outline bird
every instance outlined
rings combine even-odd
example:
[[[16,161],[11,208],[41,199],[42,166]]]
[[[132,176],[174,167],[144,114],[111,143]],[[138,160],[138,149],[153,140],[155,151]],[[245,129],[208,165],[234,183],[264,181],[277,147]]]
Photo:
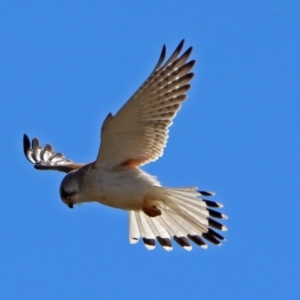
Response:
[[[42,147],[37,137],[31,140],[25,133],[23,137],[23,148],[25,156],[34,166],[38,170],[53,170],[67,173],[61,183],[59,191],[61,199],[69,208],[73,208],[76,204],[95,202],[111,207],[127,211],[129,218],[129,244],[135,244],[141,239],[148,250],[153,250],[158,242],[166,251],[173,250],[173,240],[184,249],[190,251],[194,244],[206,250],[209,242],[215,245],[220,245],[226,239],[214,229],[226,231],[227,227],[215,219],[227,219],[228,217],[216,209],[223,207],[221,203],[203,198],[216,195],[209,191],[199,191],[196,186],[175,188],[162,186],[157,178],[142,170],[141,166],[155,161],[162,156],[169,136],[169,129],[173,120],[187,96],[187,92],[191,87],[190,82],[194,75],[191,70],[195,64],[195,60],[188,60],[194,48],[190,47],[182,53],[184,45],[183,39],[165,62],[166,46],[163,46],[159,59],[153,71],[140,87],[115,115],[109,113],[103,122],[100,130],[101,140],[98,156],[95,161],[85,164],[75,163],[53,148],[49,143]]]

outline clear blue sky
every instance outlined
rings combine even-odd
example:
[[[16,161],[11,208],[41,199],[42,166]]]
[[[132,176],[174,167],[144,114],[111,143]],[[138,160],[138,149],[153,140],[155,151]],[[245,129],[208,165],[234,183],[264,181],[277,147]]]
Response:
[[[3,1],[0,5],[0,81],[1,187],[0,232],[0,299],[296,299],[300,294],[299,220],[300,198],[300,117],[300,4],[296,1],[117,1],[110,4],[106,1]],[[217,192],[214,199],[225,204],[224,212],[229,215],[227,241],[220,247],[209,246],[208,251],[195,247],[191,253],[176,247],[170,254],[159,247],[150,252],[140,243],[134,246],[128,244],[128,222],[126,213],[95,204],[83,205],[72,210],[61,202],[58,192],[63,173],[37,172],[25,159],[22,152],[22,135],[38,136],[43,144],[49,143],[74,161],[87,162],[94,160],[97,154],[100,140],[99,130],[103,120],[109,112],[115,113],[139,86],[152,70],[165,43],[170,54],[183,37],[187,46],[194,46],[193,57],[197,62],[189,96],[175,120],[164,157],[143,169],[158,176],[164,186],[195,186]]]

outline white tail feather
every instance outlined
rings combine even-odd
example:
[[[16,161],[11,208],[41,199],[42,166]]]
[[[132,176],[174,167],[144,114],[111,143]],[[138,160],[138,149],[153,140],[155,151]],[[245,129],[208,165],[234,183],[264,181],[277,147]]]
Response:
[[[134,244],[138,242],[140,238],[141,235],[140,232],[137,222],[136,217],[134,211],[129,211],[129,240],[130,244]]]
[[[210,207],[218,208],[223,206],[220,203],[197,198],[202,195],[213,195],[213,192],[198,192],[196,187],[182,188],[175,189],[169,188],[157,187],[164,193],[165,197],[159,201],[156,201],[158,208],[161,212],[161,216],[150,217],[142,211],[129,212],[130,243],[136,243],[141,235],[147,249],[151,250],[155,248],[155,237],[164,249],[168,251],[172,250],[171,236],[181,247],[188,251],[192,249],[189,239],[202,248],[208,248],[205,239],[216,245],[220,245],[224,238],[219,234],[210,228],[211,227],[221,230],[228,230],[225,226],[217,222],[213,218],[225,219],[227,216],[211,209]]]
[[[173,249],[170,236],[167,230],[159,223],[158,218],[150,218],[150,217],[146,215],[146,219],[149,225],[157,239],[163,248],[167,251],[169,251]]]
[[[163,210],[162,213],[161,217],[171,231],[174,239],[183,239],[187,237],[188,233],[183,226],[179,223],[177,221],[172,214],[171,214],[165,210]],[[192,250],[192,246],[187,242],[188,243],[183,243],[182,246],[184,249],[189,251]]]
[[[141,211],[137,211],[139,212],[135,212],[136,216],[138,222],[137,222],[142,235],[145,246],[148,250],[153,250],[155,247],[155,236],[146,219],[146,215]]]

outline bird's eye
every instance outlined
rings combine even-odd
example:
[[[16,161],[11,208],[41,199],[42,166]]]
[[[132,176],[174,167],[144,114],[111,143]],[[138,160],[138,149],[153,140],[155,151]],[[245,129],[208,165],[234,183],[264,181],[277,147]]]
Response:
[[[62,201],[66,203],[69,208],[73,208],[73,203],[72,203],[70,198],[72,198],[70,197],[76,193],[70,193],[66,192],[66,190],[62,187],[61,186],[60,193],[61,199],[64,200]]]
[[[64,188],[62,186],[61,188],[61,192],[60,190],[61,196],[61,198],[64,199],[68,199],[72,194],[66,192]]]

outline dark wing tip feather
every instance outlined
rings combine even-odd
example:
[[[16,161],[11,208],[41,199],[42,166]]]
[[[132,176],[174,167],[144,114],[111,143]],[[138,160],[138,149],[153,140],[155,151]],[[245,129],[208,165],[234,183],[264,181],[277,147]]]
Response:
[[[25,134],[23,136],[23,149],[25,157],[31,162],[28,157],[27,153],[30,148],[30,144],[31,145],[29,137]]]
[[[183,81],[184,80],[190,80],[194,77],[194,73],[192,72],[189,73],[181,77]]]
[[[184,45],[185,41],[185,39],[182,39],[181,41],[175,50],[174,53],[180,53]]]
[[[186,57],[184,56],[189,57],[193,49],[193,47],[191,46],[180,56],[182,57]]]
[[[162,51],[158,61],[154,69],[155,70],[160,67],[164,60],[166,55],[166,45],[163,45]]]
[[[23,136],[23,149],[25,156],[30,162],[34,164],[34,168],[40,170],[55,170],[67,173],[73,170],[80,168],[83,164],[75,164],[70,160],[65,158],[63,154],[58,152],[55,152],[51,145],[48,144],[44,147],[41,146],[37,138],[33,138],[31,142],[28,136],[25,133]],[[45,156],[46,152],[48,154]]]
[[[196,60],[192,60],[190,61],[183,66],[185,68],[190,70],[191,69],[192,69],[196,62]]]
[[[185,39],[182,39],[181,41],[175,50],[174,53],[180,53],[184,45],[185,41]]]
[[[165,65],[167,65],[175,60],[178,56],[182,49],[184,45],[185,40],[183,39],[176,48],[168,60],[166,61]]]
[[[184,45],[185,40],[183,38],[172,54],[169,60],[169,61],[173,60],[173,58],[177,57],[181,51]]]

